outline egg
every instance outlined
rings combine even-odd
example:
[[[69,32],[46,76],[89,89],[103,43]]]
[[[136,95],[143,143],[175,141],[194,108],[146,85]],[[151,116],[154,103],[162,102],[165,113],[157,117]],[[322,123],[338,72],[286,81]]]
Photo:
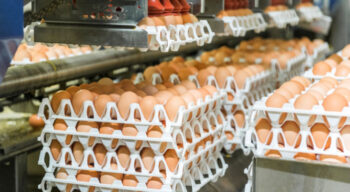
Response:
[[[56,178],[58,179],[62,179],[63,180],[67,179],[68,175],[68,174],[64,168],[60,168],[57,172],[56,174]],[[65,191],[68,192],[70,192],[72,188],[72,184],[67,184]]]
[[[76,177],[77,181],[84,182],[91,182],[89,181],[93,178],[98,178],[99,176],[98,172],[97,171],[87,170],[79,170],[77,173]]]
[[[350,44],[348,45],[346,45],[343,49],[341,53],[343,57],[348,58],[350,57]]]
[[[117,151],[117,156],[120,163],[122,167],[126,169],[127,167],[128,169],[130,158],[130,153],[129,149],[125,146],[120,146]]]
[[[350,150],[350,125],[345,125],[341,130],[340,132],[341,136],[342,140],[343,138],[343,143],[346,150]]]
[[[330,89],[330,87],[323,83],[317,83],[313,85],[309,90],[310,91],[316,91],[320,93],[324,96],[328,94],[327,93]]]
[[[298,136],[299,134],[300,129],[296,122],[292,121],[286,121],[282,126],[283,133],[285,137],[286,141],[285,142],[290,146],[294,146],[296,148],[300,145],[301,139],[300,135],[298,138]],[[297,137],[298,139],[297,141]]]
[[[150,17],[144,17],[138,24],[138,26],[144,28],[148,26],[155,26],[155,24],[152,18]]]
[[[134,175],[124,175],[122,183],[124,186],[135,187],[138,185],[138,181]]]
[[[300,76],[295,76],[297,77],[293,77],[291,80],[291,81],[295,81],[298,82],[304,86],[304,88],[306,88],[311,84],[310,80],[307,79],[307,78]]]
[[[233,140],[234,138],[234,136],[231,132],[227,131],[225,133],[227,140]]]
[[[288,100],[294,97],[294,94],[288,89],[278,89],[274,92],[277,94],[281,95]]]
[[[218,92],[218,91],[214,86],[210,85],[207,85],[202,88],[206,89],[209,93],[209,94],[213,96],[214,94]]]
[[[304,86],[300,83],[295,81],[289,81],[287,82],[282,84],[280,88],[281,89],[287,89],[291,91],[294,95],[296,95],[300,93],[304,90]]]
[[[144,148],[141,152],[141,159],[144,166],[148,171],[152,171],[154,166],[154,159],[155,155],[153,151],[150,147],[148,147]]]
[[[343,110],[344,107],[348,106],[348,102],[343,95],[340,95],[336,93],[332,93],[332,94],[327,96],[323,101],[322,105],[326,111],[335,111],[339,112]]]
[[[281,153],[277,150],[268,150],[265,154],[265,156],[273,158],[281,158],[282,157]]]
[[[191,70],[190,68],[182,68],[180,69],[179,69],[178,73],[177,73],[181,81],[186,80],[187,80],[189,76],[194,74]]]
[[[76,128],[77,132],[91,132],[89,131],[93,128],[98,129],[99,125],[95,122],[89,121],[79,121]],[[90,146],[94,143],[95,139],[94,137],[90,137],[88,143],[89,147]]]
[[[178,94],[181,95],[186,93],[187,91],[186,87],[181,85],[177,85],[172,88],[175,89]]]
[[[82,163],[84,156],[84,148],[82,144],[78,142],[74,142],[76,143],[73,143],[72,148],[73,155],[76,162],[80,165]]]
[[[174,149],[169,149],[165,152],[164,156],[166,163],[168,167],[171,172],[174,172],[178,164],[179,160],[179,159]]]
[[[165,109],[168,116],[171,121],[174,121],[178,113],[179,108],[182,106],[186,107],[186,104],[184,100],[179,96],[172,96],[168,101],[165,106]]]
[[[272,127],[270,121],[268,119],[264,119],[262,118],[258,120],[256,125],[255,126],[255,130],[257,134],[258,138],[259,141],[264,144],[270,144],[272,140],[272,133],[271,131]],[[269,140],[268,137],[268,135],[269,136]],[[268,142],[267,140],[268,139]]]
[[[151,85],[147,85],[143,88],[141,89],[148,95],[153,95],[159,91],[155,86]]]
[[[174,84],[168,81],[166,81],[162,84],[168,88],[171,88],[175,85]]]
[[[122,128],[121,124],[115,123],[102,122],[99,131],[101,134],[105,134],[109,135],[114,134],[112,133],[116,130],[121,130]],[[111,146],[113,148],[115,148],[118,142],[118,139],[113,139]]]
[[[97,83],[103,85],[114,85],[114,84],[113,80],[107,77],[103,77],[105,78],[101,78]]]
[[[97,114],[101,117],[103,116],[101,115],[103,115],[106,108],[107,103],[113,103],[114,101],[114,99],[108,95],[100,95],[95,99],[94,103]]]
[[[157,99],[158,103],[164,105],[168,100],[169,99],[173,96],[175,95],[173,94],[169,91],[165,90],[166,91],[161,91],[155,94],[154,97]]]
[[[53,157],[55,161],[57,161],[60,155],[62,147],[60,143],[55,139],[54,141],[53,139],[50,145],[50,149],[52,156]]]
[[[185,88],[189,90],[196,89],[197,88],[195,84],[195,83],[192,82],[188,80],[185,80],[181,82],[181,85],[185,87]]]
[[[306,94],[298,96],[294,103],[294,107],[297,109],[302,109],[309,110],[313,108],[313,106],[318,105],[318,101],[316,97],[311,94]]]
[[[118,107],[118,109],[122,118],[127,119],[129,114],[129,110],[130,104],[134,103],[138,103],[139,101],[139,97],[134,93],[129,91],[122,94],[119,101],[117,105]]]
[[[204,69],[199,71],[197,76],[198,82],[200,85],[201,86],[205,86],[207,82],[208,77],[212,75],[208,70]]]
[[[80,90],[81,89],[77,86],[71,86],[66,89],[66,90],[69,94],[70,92],[71,97],[72,99],[72,97],[76,92]]]
[[[124,174],[116,173],[111,173],[105,172],[101,172],[100,181],[103,184],[113,184],[115,180],[120,180],[121,182],[123,175]],[[111,170],[117,170],[117,164],[115,163],[111,163],[110,168],[111,166]]]
[[[31,126],[34,130],[41,129],[45,126],[45,123],[43,119],[36,114],[34,114],[30,116],[29,121],[30,126]]]
[[[321,154],[319,158],[320,158],[320,161],[332,163],[347,163],[347,160],[345,156],[341,156],[331,155]],[[338,152],[341,152],[339,149]],[[328,151],[327,149],[326,151]]]
[[[234,75],[234,78],[237,85],[239,89],[243,89],[245,85],[246,81],[249,76],[249,75],[246,71],[242,70],[237,70]]]
[[[62,100],[65,99],[71,100],[71,94],[67,91],[59,91],[57,92],[52,96],[50,104],[51,104],[52,109],[54,113],[57,113]]]
[[[245,116],[243,112],[244,111],[238,111],[234,113],[234,117],[235,121],[239,128],[244,128],[245,122]]]
[[[83,103],[86,101],[93,101],[94,99],[94,98],[93,94],[89,91],[85,89],[82,89],[78,91],[73,95],[72,102],[73,108],[76,114],[80,114],[80,111],[83,110]],[[91,112],[90,111],[88,115],[90,116],[92,114],[90,114]]]
[[[332,88],[336,87],[338,84],[338,82],[335,78],[331,77],[325,77],[323,78],[318,82],[323,83],[330,84]]]
[[[160,70],[159,68],[161,75],[161,76],[163,80],[164,81],[166,81],[171,80],[169,79],[172,74],[176,74],[176,71],[172,68],[168,66],[163,66],[165,67],[160,67]]]
[[[155,177],[151,177],[147,182],[147,188],[152,189],[161,189],[163,184],[161,180],[160,179],[160,178]]]
[[[306,153],[300,152],[296,154],[293,158],[297,160],[316,160],[316,155],[312,153]]]
[[[267,99],[265,104],[267,107],[280,108],[286,103],[289,101],[283,96],[277,93],[275,93],[273,94]]]
[[[232,76],[230,72],[228,71],[226,67],[220,67],[216,70],[215,75],[215,77],[219,87],[222,88],[224,88],[226,81],[227,78],[231,76]]]
[[[326,75],[326,73],[331,72],[332,69],[330,65],[325,62],[321,61],[321,62],[316,63],[313,68],[312,71],[314,75]]]
[[[338,87],[338,89],[337,87],[333,93],[340,95],[341,95],[348,101],[346,102],[350,102],[350,90],[346,88],[342,87]]]
[[[144,116],[147,120],[151,120],[152,114],[154,110],[154,107],[157,103],[158,105],[158,102],[156,98],[156,97],[151,96],[147,96],[143,98],[140,102],[140,107],[142,112]]]
[[[330,131],[329,130],[325,125],[320,123],[315,123],[311,128],[311,134],[314,140],[315,144],[317,148],[323,149],[324,144],[325,146],[324,150],[325,149],[328,148],[330,144],[330,140],[329,138],[326,145],[325,145],[327,137],[328,137]]]
[[[350,73],[350,67],[345,65],[340,65],[336,67],[335,76],[340,77],[345,77],[349,75]]]
[[[161,84],[156,84],[155,87],[160,91],[166,90],[167,88],[167,87]],[[157,91],[157,93],[158,93],[158,92]]]

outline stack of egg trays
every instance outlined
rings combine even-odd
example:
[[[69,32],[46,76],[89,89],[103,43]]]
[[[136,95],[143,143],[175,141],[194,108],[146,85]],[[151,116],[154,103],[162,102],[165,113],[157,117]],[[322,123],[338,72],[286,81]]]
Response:
[[[272,67],[271,69],[262,72],[253,77],[248,78],[243,89],[239,89],[235,80],[233,77],[228,77],[225,84],[224,88],[219,88],[216,80],[214,76],[209,76],[207,82],[208,85],[214,85],[217,89],[233,96],[234,100],[230,100],[226,97],[223,108],[225,115],[226,125],[224,129],[224,133],[229,132],[234,136],[232,140],[226,139],[224,148],[226,152],[231,153],[240,148],[248,155],[251,149],[245,147],[244,142],[245,133],[248,127],[247,127],[252,105],[258,100],[265,96],[273,90],[275,85],[274,79],[275,71]],[[234,117],[237,112],[243,112],[245,119],[244,126],[242,127],[239,126]],[[190,76],[189,79],[197,84],[199,84],[196,76]]]
[[[302,21],[311,22],[314,20],[315,20],[319,19],[323,17],[323,14],[321,10],[318,6],[312,6],[308,7],[301,7],[297,9],[297,13],[298,12],[300,16],[300,20]]]
[[[264,156],[270,150],[278,150],[282,159],[295,160],[294,158],[297,153],[303,153],[316,154],[316,160],[319,160],[319,154],[329,155],[342,156],[350,157],[350,149],[346,149],[345,141],[342,137],[340,132],[345,125],[350,125],[350,107],[346,107],[340,112],[326,111],[321,104],[315,106],[310,110],[302,110],[294,108],[294,103],[297,97],[297,96],[293,98],[281,108],[275,108],[267,107],[265,104],[268,97],[266,97],[255,103],[250,121],[248,130],[246,134],[245,142],[246,146],[251,148],[255,156]],[[311,129],[317,122],[328,126],[329,134],[325,141],[324,145],[320,148],[316,147],[315,140],[311,134]],[[298,122],[300,130],[298,135],[295,140],[294,144],[290,145],[286,142],[286,138],[283,132],[282,127],[287,121]],[[266,138],[267,138],[265,143],[260,142],[255,127],[259,122],[261,120],[266,120],[270,123],[272,127]],[[343,151],[338,150],[337,146],[343,146]],[[329,147],[325,148],[329,139],[331,140]],[[307,92],[310,87],[311,87],[314,83],[307,88],[303,93]],[[296,148],[296,146],[300,137],[300,144]],[[308,147],[308,142],[313,146],[312,148]],[[284,143],[284,146],[279,144],[279,138],[280,142]],[[328,92],[328,94],[332,93],[334,89]],[[272,137],[271,142],[269,141],[269,137]],[[343,125],[340,128],[339,125]],[[273,94],[272,92],[269,96]]]
[[[309,69],[310,68],[312,68],[314,64],[324,59],[326,54],[329,52],[329,46],[327,42],[326,42],[321,45],[315,48],[313,54],[311,55],[307,54],[306,64],[305,67]]]
[[[289,60],[285,69],[282,69],[277,59],[273,59],[271,62],[271,67],[276,69],[276,80],[277,78],[276,85],[278,87],[283,83],[291,79],[292,77],[300,75],[304,72],[305,66],[305,64],[307,57],[304,49],[299,55]]]
[[[231,35],[236,37],[245,36],[247,32],[252,31],[254,30],[257,34],[258,33],[265,31],[267,27],[267,24],[264,19],[261,13],[255,13],[250,15],[244,16],[227,16],[222,18],[223,22],[225,23],[225,27],[224,31],[225,31],[224,35],[227,36]]]
[[[214,181],[225,173],[227,166],[220,152],[226,139],[223,133],[225,122],[219,123],[218,118],[224,118],[220,110],[226,94],[218,91],[213,97],[207,96],[205,101],[200,100],[186,109],[181,107],[174,121],[170,121],[162,105],[156,105],[153,112],[154,117],[150,122],[145,119],[138,104],[131,104],[128,119],[122,118],[115,103],[108,103],[102,118],[98,116],[92,102],[88,100],[84,102],[80,115],[75,114],[70,100],[62,100],[57,114],[54,114],[50,105],[49,99],[44,99],[39,109],[39,115],[45,120],[45,126],[38,140],[42,142],[43,148],[40,154],[39,163],[45,169],[46,173],[39,187],[44,191],[50,191],[55,186],[64,191],[67,184],[72,184],[73,188],[84,192],[89,190],[89,187],[95,187],[95,191],[111,191],[115,189],[127,191],[187,191],[186,187],[192,187],[192,191],[197,191],[208,182]],[[93,178],[88,182],[77,181],[76,176],[78,170],[93,170],[99,172],[106,172],[133,175],[138,179],[138,185],[134,187],[123,186],[121,181],[117,180],[111,185],[101,184],[97,178]],[[105,122],[135,125],[138,130],[138,136],[125,136],[118,130],[111,135],[100,134],[98,129],[92,128],[90,132],[77,132],[75,126],[80,121],[86,121]],[[154,162],[156,166],[152,172],[147,171],[141,161],[140,152],[145,147],[151,147],[156,156]],[[170,171],[162,154],[169,149],[174,149],[179,157],[179,162],[174,172]],[[130,166],[127,170],[121,166],[115,151],[121,146],[126,146],[130,152]],[[103,144],[107,151],[104,167],[98,164],[92,148],[98,143]],[[80,142],[84,147],[84,156],[81,166],[75,161],[70,146],[75,142]],[[162,188],[158,190],[146,188],[146,182],[151,177],[159,177],[163,183]],[[161,138],[148,138],[146,132],[149,126],[159,126],[164,134]],[[57,140],[62,147],[58,160],[54,160],[49,146],[53,140]],[[63,119],[69,128],[64,131],[54,130],[53,124],[56,119]],[[68,174],[67,179],[56,179],[54,173],[60,168],[65,168]],[[214,138],[205,142],[205,147],[199,147],[196,154],[193,149],[199,142],[209,137]],[[111,159],[117,162],[118,170],[111,170],[110,165]],[[88,160],[91,156],[94,162],[94,167],[88,167]],[[119,139],[116,147],[112,149],[111,144],[113,139]],[[168,143],[164,152],[160,152],[161,143]],[[135,151],[135,145],[137,141],[142,141],[141,147]],[[134,117],[135,112],[140,114],[141,120],[137,122]],[[141,172],[135,172],[135,163],[141,166]],[[89,147],[88,142],[91,137],[95,138],[94,144]],[[166,172],[166,180],[162,175],[159,168],[164,168]],[[70,144],[66,144],[66,136],[72,136]],[[93,117],[89,119],[87,110],[92,110]],[[194,137],[195,132],[200,134],[200,137]],[[192,138],[192,143],[187,142],[187,138]],[[185,158],[185,152],[189,152],[188,158]],[[66,165],[66,158],[72,162]],[[67,108],[71,114],[66,116]],[[164,126],[160,119],[166,120]],[[49,159],[48,163],[45,162],[45,157]],[[177,144],[181,144],[183,148],[179,148]]]
[[[270,19],[269,23],[269,27],[285,28],[288,24],[294,26],[298,24],[300,19],[299,18],[295,10],[291,9],[287,10],[279,11],[272,11],[267,13]]]
[[[196,42],[198,46],[202,46],[206,43],[211,43],[213,38],[215,34],[211,29],[209,23],[205,20],[200,20],[200,21],[193,23],[182,24],[178,25],[160,26],[148,26],[144,28],[147,32],[149,37],[149,48],[139,50],[143,51],[147,51],[148,49],[158,51],[156,50],[160,50],[161,52],[178,51],[180,47],[188,43]]]

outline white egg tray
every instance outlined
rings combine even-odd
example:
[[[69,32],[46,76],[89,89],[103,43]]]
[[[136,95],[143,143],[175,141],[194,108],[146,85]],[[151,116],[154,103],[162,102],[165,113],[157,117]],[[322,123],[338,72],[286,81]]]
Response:
[[[324,75],[314,75],[312,71],[313,68],[312,68],[308,70],[302,75],[305,77],[312,80],[319,80],[325,77],[331,77],[337,80],[337,81],[341,81],[345,79],[349,79],[350,78],[350,74],[346,76],[342,77],[338,76],[335,75],[336,69],[337,68],[333,68],[331,72],[328,72]]]
[[[223,34],[227,36],[231,35],[236,37],[243,36],[249,31],[253,31],[253,30],[257,33],[259,33],[266,30],[267,26],[267,24],[264,19],[261,13],[255,13],[250,15],[244,16],[231,16],[223,17],[222,20],[224,21],[225,25],[225,34]]]
[[[283,159],[293,159],[296,154],[300,152],[317,154],[317,158],[319,154],[342,156],[350,156],[350,149],[347,149],[345,144],[347,141],[342,138],[340,132],[343,125],[338,129],[341,119],[345,120],[344,125],[350,125],[350,107],[345,107],[342,112],[338,112],[326,111],[321,104],[313,107],[312,110],[305,110],[295,109],[293,105],[297,96],[287,102],[282,108],[276,108],[266,107],[265,103],[268,97],[264,97],[261,101],[256,102],[254,106],[248,130],[245,139],[245,144],[252,149],[255,155],[263,157],[268,150],[278,150],[280,153]],[[298,135],[301,139],[300,145],[296,148],[297,138],[292,146],[287,144],[285,135],[282,129],[282,125],[288,121],[299,122],[299,128],[300,130]],[[311,134],[311,129],[317,122],[325,125],[329,125],[329,134],[325,140],[324,146],[320,148],[316,146],[315,141]],[[261,118],[266,119],[271,122],[272,127],[267,137],[268,139],[271,135],[272,138],[270,145],[267,138],[265,143],[261,143],[255,130],[255,126]],[[331,141],[330,145],[326,150],[326,142],[329,138]],[[344,151],[337,150],[337,146],[343,146]],[[279,145],[280,142],[284,143],[284,147]],[[329,94],[333,92],[333,89],[327,93]],[[313,146],[313,149],[308,147],[308,145]],[[309,118],[315,118],[312,122]],[[308,90],[307,88],[303,93]]]
[[[309,7],[302,7],[297,9],[298,14],[299,12],[300,19],[301,21],[312,22],[314,20],[319,19],[324,16],[321,10],[318,6],[311,6]]]
[[[306,66],[304,67],[311,68],[312,68],[314,64],[324,59],[325,59],[326,54],[330,51],[328,43],[324,42],[326,43],[324,43],[318,47],[317,47],[312,51],[314,51],[312,55],[307,54]]]
[[[65,168],[68,174],[67,179],[56,179],[53,173],[46,173],[39,187],[42,191],[49,192],[55,186],[61,191],[65,191],[67,185],[72,185],[72,191],[75,189],[85,192],[89,191],[90,186],[96,188],[92,191],[110,192],[116,189],[120,191],[136,191],[159,192],[164,191],[168,192],[172,191],[187,192],[188,188],[192,188],[189,191],[197,191],[206,184],[210,182],[215,182],[219,177],[223,176],[228,166],[225,163],[223,158],[219,150],[217,150],[206,158],[202,158],[200,162],[196,162],[196,165],[188,169],[184,169],[183,176],[178,179],[173,179],[171,184],[166,183],[168,179],[163,178],[161,174],[157,177],[164,183],[161,189],[153,189],[147,188],[146,183],[150,177],[136,174],[135,176],[138,182],[137,186],[135,187],[124,186],[120,180],[116,180],[113,184],[104,184],[100,183],[98,178],[93,178],[88,182],[84,182],[76,180],[77,170],[75,169]],[[105,170],[104,172],[112,172],[116,173],[115,171]],[[202,152],[208,152],[208,149],[207,149]]]
[[[198,46],[202,46],[206,43],[211,43],[212,40],[215,34],[211,29],[210,26],[206,20],[201,20],[198,22],[181,25],[158,26],[147,26],[145,29],[150,37],[149,48],[151,50],[160,50],[161,52],[178,51],[182,45],[189,43],[196,42]],[[147,51],[149,49],[139,49],[143,51]]]
[[[303,52],[299,55],[289,60],[285,69],[280,68],[280,66],[279,62],[275,59],[271,61],[272,68],[274,66],[275,66],[277,70],[276,75],[277,73],[277,84],[281,84],[286,81],[290,80],[292,77],[300,75],[304,71],[306,59],[307,59],[305,52],[306,51],[301,51]]]
[[[268,12],[267,15],[268,15],[270,19],[269,26],[270,27],[284,28],[289,24],[293,26],[297,25],[299,22],[299,18],[295,10],[289,9],[290,10],[280,11],[276,11]]]

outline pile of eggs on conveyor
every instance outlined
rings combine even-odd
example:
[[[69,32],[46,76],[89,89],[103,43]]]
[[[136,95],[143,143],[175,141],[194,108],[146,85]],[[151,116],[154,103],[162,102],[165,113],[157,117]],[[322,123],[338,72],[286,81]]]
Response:
[[[91,53],[93,49],[89,46],[84,46],[68,47],[67,45],[63,45],[55,44],[52,46],[48,46],[40,43],[36,43],[33,45],[28,45],[25,43],[21,43],[23,44],[20,44],[13,58],[13,62],[22,63],[34,63],[43,61],[59,59],[67,57],[74,56]]]

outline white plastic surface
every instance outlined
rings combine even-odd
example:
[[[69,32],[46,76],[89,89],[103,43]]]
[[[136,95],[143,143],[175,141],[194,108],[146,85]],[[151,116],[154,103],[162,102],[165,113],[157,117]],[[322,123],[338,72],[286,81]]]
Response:
[[[301,21],[312,22],[314,20],[320,19],[323,15],[323,14],[321,10],[318,6],[312,6],[308,7],[302,7],[297,9],[298,13],[299,11],[300,19]]]
[[[223,35],[231,35],[237,37],[241,36],[245,36],[246,33],[253,30],[258,33],[259,33],[266,30],[267,26],[267,24],[264,19],[261,13],[255,13],[250,15],[244,16],[227,16],[222,18],[225,24],[225,34]]]
[[[307,58],[305,67],[308,68],[312,68],[314,64],[324,59],[326,54],[330,51],[328,43],[325,42],[325,43],[317,47],[313,50],[313,54],[311,55],[307,54]]]
[[[270,19],[269,25],[270,27],[285,28],[287,24],[289,24],[293,26],[298,24],[299,22],[299,18],[295,10],[289,9],[290,10],[280,11],[273,11],[266,13],[269,15]]]

